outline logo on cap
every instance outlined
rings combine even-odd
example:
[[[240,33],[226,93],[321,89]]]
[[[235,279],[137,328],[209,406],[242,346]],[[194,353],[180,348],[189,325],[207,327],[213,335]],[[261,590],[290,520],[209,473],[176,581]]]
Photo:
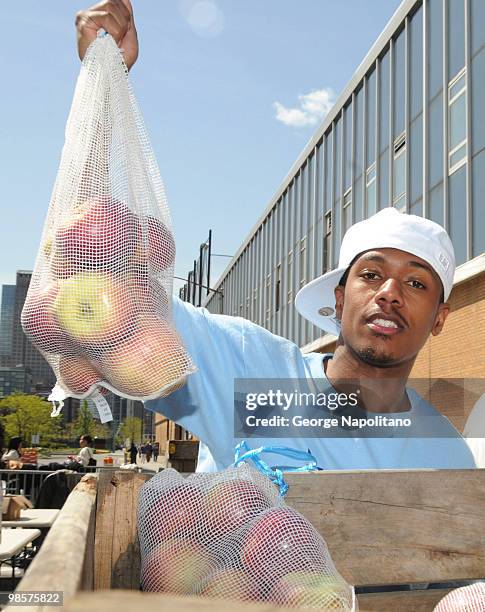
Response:
[[[318,310],[318,314],[319,314],[322,316],[328,317],[333,315],[335,311],[334,310],[333,308],[329,307],[323,307]]]
[[[447,271],[450,265],[450,263],[447,257],[441,252],[440,252],[438,257],[439,261],[444,269],[446,271]]]

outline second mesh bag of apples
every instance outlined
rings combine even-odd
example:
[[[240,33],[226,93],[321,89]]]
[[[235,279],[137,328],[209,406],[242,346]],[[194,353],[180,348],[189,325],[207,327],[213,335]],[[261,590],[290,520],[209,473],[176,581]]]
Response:
[[[354,612],[358,610],[354,590],[337,571],[324,539],[304,516],[285,504],[278,488],[267,476],[244,462],[240,465],[215,473],[197,473],[184,477],[171,468],[161,471],[142,486],[139,496],[137,521],[141,558],[141,589],[147,591],[206,597],[225,600],[264,602],[289,608],[305,608],[336,612]]]
[[[196,370],[171,323],[171,300],[175,249],[168,206],[160,174],[120,51],[110,36],[100,34],[87,51],[78,80],[66,129],[65,142],[32,279],[22,315],[22,325],[28,337],[41,351],[53,368],[58,380],[50,399],[61,401],[67,396],[101,398],[99,391],[107,388],[126,398],[147,399],[166,395],[184,382],[186,376]]]

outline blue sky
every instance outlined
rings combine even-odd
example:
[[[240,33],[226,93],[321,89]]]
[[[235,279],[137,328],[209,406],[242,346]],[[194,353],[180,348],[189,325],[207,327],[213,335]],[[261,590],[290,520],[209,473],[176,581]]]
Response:
[[[400,3],[396,0],[179,0],[133,0],[140,45],[140,58],[130,74],[167,190],[177,244],[176,275],[186,276],[210,227],[213,231],[213,252],[234,255],[322,119]],[[9,3],[2,11],[3,26],[0,41],[2,73],[2,94],[0,98],[0,168],[2,215],[0,250],[0,284],[14,284],[16,270],[33,268],[63,143],[65,125],[79,68],[75,44],[74,14],[90,3],[73,0],[24,0],[20,3]],[[214,258],[212,283],[230,260]]]

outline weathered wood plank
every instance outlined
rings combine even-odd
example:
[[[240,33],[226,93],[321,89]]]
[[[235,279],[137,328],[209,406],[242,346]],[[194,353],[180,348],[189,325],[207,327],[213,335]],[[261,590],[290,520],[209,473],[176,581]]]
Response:
[[[358,585],[418,583],[481,578],[485,577],[485,470],[437,470],[330,472],[284,475],[290,487],[286,501],[309,519],[325,539],[337,568],[350,583]]]
[[[62,510],[47,536],[39,552],[29,567],[18,587],[20,591],[63,591],[64,601],[72,597],[80,587],[83,573],[83,561],[86,555],[86,544],[88,540],[88,532],[94,510],[96,494],[97,479],[95,475],[88,474],[84,476],[69,496]],[[30,606],[23,609],[32,612],[48,611],[52,606]],[[17,608],[8,607],[13,610]]]
[[[95,546],[95,539],[96,519],[95,504],[93,504],[86,537],[86,545],[83,566],[80,586],[79,587],[80,589],[89,591],[94,589],[94,568]]]
[[[267,604],[253,604],[203,598],[171,596],[153,593],[146,593],[130,591],[117,590],[115,591],[98,591],[94,593],[85,593],[81,592],[64,607],[64,612],[86,612],[86,610],[93,610],[105,612],[132,612],[140,610],[144,612],[199,612],[278,612],[284,609]]]
[[[437,604],[451,589],[430,589],[419,591],[400,591],[385,593],[362,594],[357,597],[360,612],[432,612]]]
[[[143,609],[144,612],[192,612],[276,612],[284,609],[263,603],[259,604],[242,603],[202,598],[182,597],[120,590],[108,592],[97,592],[93,594],[79,593],[65,608],[66,612],[83,612],[88,609],[93,610],[103,610],[103,612],[130,612]],[[421,591],[407,591],[388,593],[365,594],[358,597],[359,612],[431,612],[440,600],[450,589]]]
[[[138,499],[134,500],[134,475],[128,472],[120,472],[117,473],[118,483],[116,490],[116,499],[113,520],[116,527],[113,537],[112,548],[112,567],[111,588],[120,589],[130,586],[132,581],[132,570],[135,535],[133,529],[133,519]]]
[[[116,490],[119,482],[115,471],[107,470],[103,470],[99,475],[98,492],[96,506],[96,524],[94,558],[94,589],[111,588],[112,568],[112,549],[114,532],[115,526],[114,521],[116,497]]]
[[[133,548],[131,572],[131,583],[125,585],[125,589],[130,587],[135,590],[138,590],[140,585],[141,560],[140,555],[140,547],[137,529],[137,509],[140,489],[147,480],[146,476],[139,474],[135,474],[134,478],[133,489],[134,502],[133,507],[132,530],[131,535],[133,543]]]

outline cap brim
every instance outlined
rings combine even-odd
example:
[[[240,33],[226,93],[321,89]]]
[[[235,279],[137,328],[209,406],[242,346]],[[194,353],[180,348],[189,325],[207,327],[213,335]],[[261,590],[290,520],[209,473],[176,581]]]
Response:
[[[331,334],[338,336],[340,333],[340,321],[336,318],[335,307],[335,296],[334,291],[346,269],[344,268],[338,268],[322,275],[301,288],[295,299],[295,306],[297,310],[302,316],[321,329]]]

